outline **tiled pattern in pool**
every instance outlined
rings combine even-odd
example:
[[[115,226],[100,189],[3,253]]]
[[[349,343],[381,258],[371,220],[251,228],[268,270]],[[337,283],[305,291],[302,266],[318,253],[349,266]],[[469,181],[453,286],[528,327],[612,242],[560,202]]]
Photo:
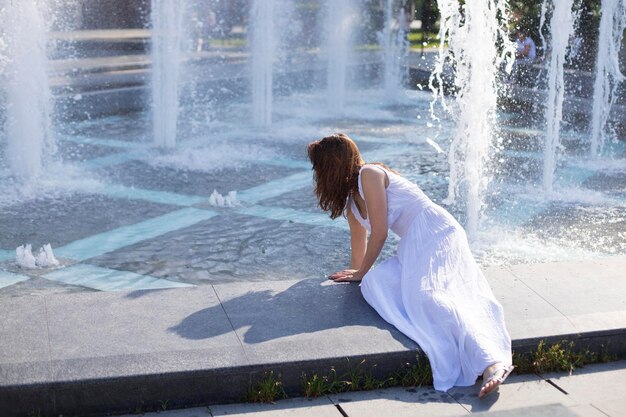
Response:
[[[345,219],[331,220],[319,208],[313,193],[312,173],[306,157],[306,144],[317,137],[286,138],[284,130],[275,137],[255,138],[248,134],[238,139],[223,139],[237,151],[239,143],[264,147],[275,157],[249,161],[235,168],[193,170],[151,165],[145,159],[154,152],[144,138],[149,131],[145,116],[119,116],[68,125],[60,144],[62,159],[79,162],[92,174],[104,175],[108,181],[89,193],[43,199],[4,207],[0,227],[0,265],[0,296],[7,297],[26,294],[169,287],[230,281],[320,277],[349,264],[349,236]],[[515,208],[510,208],[507,185],[537,179],[541,161],[537,156],[537,134],[529,131],[506,136],[499,168],[503,171],[501,189],[488,199],[494,218],[511,218],[514,224],[534,233],[536,227],[542,228],[546,239],[573,240],[586,232],[585,245],[592,241],[602,251],[611,253],[626,241],[624,208],[596,205],[535,203],[517,199]],[[386,163],[417,183],[433,200],[440,202],[447,194],[447,156],[411,133],[419,122],[409,120],[412,106],[389,106],[385,109],[392,117],[351,118],[317,121],[322,131],[347,129],[356,140],[366,160]],[[27,271],[16,268],[14,248],[19,244],[31,243],[36,247],[49,242],[66,265],[60,269]],[[565,171],[559,166],[561,177],[594,190],[601,190],[620,201],[624,199],[624,174]],[[216,208],[209,204],[208,197],[216,189],[223,194],[231,190],[237,190],[241,206],[231,208]],[[184,150],[207,145],[198,137],[180,143],[177,149]],[[383,250],[382,259],[393,255],[397,238],[392,235]],[[448,208],[463,221],[456,207]]]
[[[220,215],[181,230],[177,230],[89,260],[90,263],[109,268],[132,271],[161,278],[198,284],[242,280],[294,279],[320,277],[336,266],[349,264],[349,237],[347,229],[317,227],[286,221],[279,221],[237,214],[231,211],[225,211]],[[310,264],[312,257],[316,259],[315,265]]]
[[[119,140],[133,142],[139,142],[147,140],[147,134],[151,131],[147,115],[142,113],[132,115],[116,116],[112,116],[91,120],[71,122],[64,125],[63,132],[72,135],[78,135],[99,136]]]
[[[272,207],[286,207],[299,210],[316,213],[320,213],[321,211],[317,199],[314,193],[312,186],[284,193],[278,196],[260,201],[259,204]]]
[[[85,143],[77,143],[65,142],[64,146],[60,147],[57,155],[64,161],[83,161],[94,158],[106,156],[119,152],[119,151],[113,148],[109,147]]]
[[[119,270],[125,270],[170,280],[198,284],[203,284],[236,281],[321,278],[340,265],[348,265],[350,256],[349,245],[349,234],[347,229],[315,226],[242,215],[231,211],[225,211],[220,215],[186,228],[174,231],[98,257],[87,261],[92,264]],[[390,255],[396,242],[392,238],[384,250],[384,255]]]
[[[29,295],[39,295],[61,294],[83,292],[98,291],[84,286],[66,284],[50,280],[40,277],[35,276],[23,281],[0,289],[0,299],[7,297],[11,297]]]
[[[109,166],[102,169],[112,181],[123,184],[129,187],[134,187],[151,190],[166,191],[181,194],[208,196],[215,190],[223,194],[229,191],[246,189],[300,171],[297,169],[277,166],[257,165],[234,169],[228,168],[212,172],[204,172],[183,170],[167,167],[154,167],[144,162],[132,161],[119,165]]]
[[[278,147],[280,154],[290,158],[303,161],[308,162],[308,158],[306,148],[307,144],[315,140],[321,139],[321,137],[311,137],[306,140],[296,143],[283,140],[277,140],[271,144]],[[383,147],[385,144],[363,141],[359,141],[358,145],[360,152],[365,152],[374,151]]]
[[[174,206],[127,199],[116,199],[97,194],[77,194],[51,199],[47,198],[14,205],[2,208],[2,216],[0,216],[0,228],[3,232],[0,236],[0,249],[13,250],[18,244],[31,243],[35,248],[50,242],[54,248],[71,242],[126,225],[131,225],[143,220],[165,214],[179,208]]]

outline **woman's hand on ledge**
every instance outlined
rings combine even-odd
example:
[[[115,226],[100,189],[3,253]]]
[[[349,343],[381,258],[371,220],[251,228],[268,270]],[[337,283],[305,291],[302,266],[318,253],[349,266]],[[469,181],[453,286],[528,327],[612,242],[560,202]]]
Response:
[[[336,282],[356,282],[361,281],[363,277],[358,270],[354,269],[346,269],[341,271],[333,273],[328,278]]]

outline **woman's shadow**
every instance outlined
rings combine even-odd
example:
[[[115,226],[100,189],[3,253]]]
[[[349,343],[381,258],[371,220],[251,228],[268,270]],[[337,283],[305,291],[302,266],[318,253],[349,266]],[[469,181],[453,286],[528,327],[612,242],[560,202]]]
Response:
[[[355,284],[336,284],[329,281],[321,282],[315,278],[298,282],[280,291],[266,290],[250,290],[250,285],[254,288],[258,284],[242,284],[243,289],[236,285],[215,285],[214,289],[220,302],[187,316],[177,325],[168,329],[187,339],[196,340],[211,338],[235,330],[242,341],[248,345],[296,335],[354,326],[364,326],[387,330],[393,338],[409,349],[413,348],[417,345],[386,322],[367,304],[361,295],[360,288]],[[274,286],[280,288],[286,286],[278,281]]]

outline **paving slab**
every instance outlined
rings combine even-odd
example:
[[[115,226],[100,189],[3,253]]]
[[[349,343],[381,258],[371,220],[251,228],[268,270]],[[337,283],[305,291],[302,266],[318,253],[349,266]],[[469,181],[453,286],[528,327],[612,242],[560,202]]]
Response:
[[[160,400],[170,400],[173,407],[214,402],[211,398],[228,398],[232,401],[241,399],[251,380],[247,372],[233,372],[232,368],[247,367],[247,358],[212,288],[208,285],[173,294],[163,290],[123,292],[66,294],[49,297],[22,297],[2,303],[2,307],[19,316],[36,305],[33,301],[46,302],[46,318],[36,333],[45,341],[33,345],[45,347],[45,351],[27,363],[1,363],[8,376],[0,380],[0,410],[16,411],[13,415],[30,411],[30,406],[48,410],[48,403],[56,404],[51,414],[82,415],[133,410],[146,404],[153,406]],[[14,329],[12,333],[30,335]],[[18,351],[10,357],[20,357]],[[16,403],[16,396],[24,404]],[[49,373],[42,377],[43,369]]]
[[[8,383],[19,382],[21,372],[13,373],[12,370],[29,368],[31,363],[46,362],[49,358],[50,353],[49,349],[45,300],[40,297],[21,297],[17,299],[5,299],[0,302],[0,346],[0,381]],[[47,380],[50,376],[49,371],[45,366],[40,369],[35,369],[37,381]]]
[[[213,417],[208,407],[196,407],[177,410],[171,410],[167,409],[169,404],[164,402],[162,407],[166,409],[165,410],[154,412],[143,413],[142,415],[146,417],[209,417]],[[137,417],[137,414],[124,414],[117,417]]]
[[[449,395],[427,387],[420,388],[395,388],[371,391],[342,393],[330,396],[331,400],[338,405],[351,417],[387,416],[402,417],[410,417],[423,415],[440,417],[469,415],[469,412]]]
[[[46,388],[32,390],[23,385],[25,379],[35,384],[44,384],[52,379],[52,371],[49,362],[49,349],[46,325],[46,313],[45,302],[42,297],[21,297],[17,299],[5,299],[0,302],[0,364],[0,417],[8,411],[4,407],[13,407],[17,410],[23,410],[27,413],[33,411],[31,402],[34,397],[48,392]],[[54,404],[52,396],[44,394],[44,400],[37,403],[37,407],[44,413],[51,413],[54,409]]]
[[[241,283],[237,285],[215,285],[215,290],[234,328],[243,344],[244,349],[251,363],[274,363],[304,361],[326,358],[336,358],[417,350],[417,345],[381,319],[375,311],[363,301],[358,284],[339,284],[326,280],[312,279],[300,281],[281,281],[273,283],[270,288],[266,283]]]
[[[575,328],[568,318],[537,293],[530,288],[506,267],[490,267],[483,270],[498,301],[503,305],[505,312],[505,318],[511,338],[515,340],[533,338],[538,335],[557,334],[566,334],[576,332]]]
[[[626,311],[626,280],[624,280],[624,271],[626,271],[626,257],[622,256],[585,261],[555,262],[551,263],[516,265],[510,267],[511,272],[529,287],[562,313],[569,317],[586,314],[621,311]]]
[[[363,360],[366,367],[375,366],[373,373],[382,376],[392,373],[405,363],[414,361],[419,349],[416,344],[383,320],[378,315],[362,298],[358,284],[339,284],[326,280],[312,279],[300,281],[282,281],[273,283],[270,289],[266,283],[242,283],[238,285],[214,285],[216,292],[242,344],[250,363],[279,372],[288,395],[300,395],[302,375],[328,375],[333,367],[339,375],[361,366]]]
[[[484,399],[478,399],[478,393],[482,382],[480,379],[474,386],[468,387],[456,387],[451,389],[448,393],[465,408],[473,413],[479,412],[509,410],[519,408],[527,407],[531,405],[536,406],[554,404],[562,404],[566,406],[575,404],[569,397],[541,378],[536,375],[511,375],[503,385],[501,385],[498,392],[491,395]]]
[[[58,364],[55,370],[57,380],[97,378],[125,375],[137,375],[155,372],[149,367],[160,361],[157,368],[159,372],[178,371],[199,365],[211,368],[222,368],[246,363],[244,352],[211,286],[203,286],[171,294],[168,290],[140,291],[117,293],[87,293],[72,295],[58,295],[47,299],[50,352],[51,361]],[[123,371],[132,364],[130,372]],[[149,361],[151,355],[156,361]],[[202,359],[196,364],[194,359]],[[104,362],[100,367],[95,365]]]
[[[598,409],[607,415],[611,417],[622,417],[626,416],[626,399],[622,398],[621,399],[611,400],[606,401],[599,405],[591,404],[597,409]]]
[[[580,405],[589,404],[610,416],[626,416],[626,361],[617,361],[612,363],[588,365],[581,369],[576,369],[572,375],[554,374],[548,374],[543,376],[568,393],[573,403]]]
[[[567,407],[579,417],[607,417],[607,414],[601,411],[592,405],[586,404],[581,405],[576,405]]]
[[[576,414],[572,409],[559,404],[550,404],[550,405],[526,407],[508,410],[490,412],[480,413],[476,413],[477,416],[492,417],[544,417],[548,416],[553,417],[585,417],[587,416]]]
[[[210,406],[210,412],[213,417],[223,416],[244,417],[248,416],[261,417],[281,417],[285,416],[302,417],[342,417],[341,413],[335,405],[330,401],[328,397],[321,397],[316,399],[298,398],[281,400],[273,404],[237,404]]]

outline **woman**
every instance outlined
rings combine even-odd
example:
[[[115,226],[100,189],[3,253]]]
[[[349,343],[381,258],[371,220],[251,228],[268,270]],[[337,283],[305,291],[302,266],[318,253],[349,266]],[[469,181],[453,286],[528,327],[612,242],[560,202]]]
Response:
[[[470,251],[464,230],[448,212],[431,201],[417,186],[381,164],[365,164],[356,145],[347,135],[339,133],[308,144],[308,155],[314,169],[315,191],[321,207],[334,219],[345,213],[350,227],[352,253],[350,268],[330,275],[333,281],[361,281],[361,290],[365,299],[383,318],[419,344],[428,356],[433,373],[434,388],[445,392],[453,386],[471,386],[482,373],[484,382],[479,393],[481,398],[495,391],[513,369],[510,338],[505,327],[502,308],[493,295]],[[372,268],[387,237],[388,227],[401,237],[396,256]]]

